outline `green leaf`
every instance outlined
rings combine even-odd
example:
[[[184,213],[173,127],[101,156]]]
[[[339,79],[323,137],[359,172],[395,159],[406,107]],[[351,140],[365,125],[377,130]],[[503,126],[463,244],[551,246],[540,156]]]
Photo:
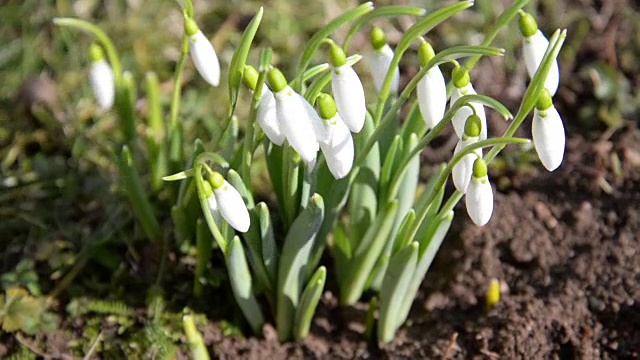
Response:
[[[162,177],[163,182],[164,181],[177,181],[181,180],[186,179],[193,176],[194,174],[194,170],[192,167],[191,169],[183,171],[170,175],[169,175]]]
[[[194,273],[194,285],[193,289],[195,298],[199,298],[202,294],[203,286],[206,281],[204,276],[212,251],[212,240],[213,240],[205,222],[202,218],[198,218],[196,225],[196,238],[197,254],[196,265]]]
[[[232,186],[239,192],[244,201],[246,205],[248,210],[253,209],[255,205],[254,203],[253,196],[240,176],[235,170],[231,169],[227,172],[227,179]]]
[[[392,257],[383,281],[380,293],[380,308],[378,326],[378,340],[384,343],[386,343],[392,340],[398,327],[397,317],[407,296],[406,292],[412,279],[412,276],[415,271],[418,258],[418,250],[419,246],[417,242],[413,242]]]
[[[232,114],[234,110],[237,102],[238,93],[242,83],[242,76],[250,48],[259,26],[263,15],[263,9],[261,6],[259,10],[246,28],[241,38],[240,43],[235,51],[230,63],[228,80],[229,82],[229,93],[231,112]]]
[[[243,247],[239,237],[235,236],[229,244],[228,252],[225,257],[229,274],[229,278],[234,296],[238,304],[255,334],[260,334],[263,325],[265,321],[259,304],[256,299],[254,294],[252,278],[246,259]]]
[[[308,335],[312,319],[323,291],[326,279],[326,268],[321,265],[316,271],[311,278],[301,296],[299,305],[297,309],[294,322],[293,335],[295,339],[302,339]]]
[[[275,283],[270,276],[265,266],[263,255],[263,242],[261,224],[261,213],[258,208],[254,208],[249,211],[250,215],[251,225],[248,231],[244,234],[245,242],[248,252],[249,263],[255,275],[257,283],[257,290],[254,292],[258,293],[261,290],[265,290],[269,296],[271,296]]]
[[[299,303],[300,294],[302,290],[306,269],[316,236],[323,220],[324,210],[324,205],[322,197],[314,193],[307,208],[300,213],[293,223],[285,239],[279,264],[278,279],[277,304],[276,322],[279,340],[284,341],[290,339],[292,335],[292,330],[295,313]]]
[[[381,194],[380,199],[385,199],[386,197],[384,193],[388,190],[388,184],[392,176],[394,170],[394,166],[397,165],[397,158],[400,158],[402,151],[404,147],[404,143],[402,137],[398,133],[394,138],[387,152],[382,168],[380,178],[380,184],[379,186],[383,194]]]
[[[275,192],[278,203],[278,209],[284,209],[283,176],[283,148],[272,143],[271,143],[266,136],[263,141],[264,149],[266,157],[267,168],[274,193]]]
[[[265,203],[261,202],[256,207],[259,216],[260,234],[262,241],[262,254],[263,262],[272,284],[276,284],[277,277],[278,261],[279,259],[278,248],[275,240],[273,226],[268,208]]]

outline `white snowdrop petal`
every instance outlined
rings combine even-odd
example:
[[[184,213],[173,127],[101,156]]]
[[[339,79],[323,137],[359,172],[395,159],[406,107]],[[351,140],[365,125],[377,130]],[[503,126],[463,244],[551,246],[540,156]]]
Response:
[[[93,93],[100,108],[104,110],[108,110],[112,108],[114,101],[115,93],[114,74],[109,64],[103,59],[92,62],[89,73],[89,78]]]
[[[246,232],[250,226],[250,217],[243,199],[238,191],[230,184],[225,180],[222,186],[217,189],[214,189],[214,193],[222,216],[233,228],[241,232]]]
[[[463,136],[465,124],[468,117],[473,114],[473,110],[468,106],[465,105],[458,110],[454,115],[452,119],[453,127],[459,139]],[[469,102],[468,105],[471,105],[475,109],[476,115],[481,119],[481,127],[480,140],[485,140],[487,137],[487,128],[486,115],[484,107],[482,104],[475,102]],[[461,89],[454,87],[451,98],[450,105],[452,106],[461,96],[477,94],[475,90],[470,83],[466,87]]]
[[[427,125],[428,129],[435,127],[443,117],[446,108],[447,96],[446,85],[443,76],[438,66],[432,67],[418,83],[417,88],[418,103],[423,118]]]
[[[541,63],[549,43],[549,42],[542,32],[539,29],[537,33],[525,39],[523,45],[523,54],[527,71],[530,77],[534,75]],[[559,81],[559,68],[558,68],[557,59],[552,65],[552,66],[545,81],[545,88],[549,91],[552,97],[556,93]]]
[[[306,100],[293,91],[288,85],[281,91],[274,94],[276,102],[276,112],[282,133],[286,138],[291,146],[297,151],[305,163],[309,163],[314,160],[319,149],[319,144],[316,136],[316,132],[309,116],[308,108],[305,104]]]
[[[466,193],[468,186],[471,180],[473,169],[473,163],[478,157],[482,157],[482,150],[477,148],[474,152],[463,157],[463,159],[454,166],[452,172],[453,183],[457,190],[463,193]],[[468,146],[478,141],[478,138],[469,138],[466,140],[459,140],[454,151],[454,156]]]
[[[318,142],[325,142],[329,140],[329,135],[324,126],[323,125],[323,121],[318,114],[314,108],[303,96],[296,93],[303,105],[307,116],[308,121],[311,123],[313,131],[313,135]]]
[[[190,37],[190,53],[195,66],[199,73],[207,83],[213,86],[218,86],[220,79],[220,65],[216,54],[212,45],[202,32],[198,31],[197,33]]]
[[[326,143],[319,143],[330,171],[336,179],[344,178],[350,171],[353,165],[354,157],[354,145],[352,137],[348,127],[341,120],[337,114],[333,119],[325,122],[327,127],[332,127],[330,131],[332,135],[330,140]]]
[[[276,111],[276,102],[273,93],[265,86],[263,86],[263,93],[258,106],[257,115],[257,120],[262,130],[271,142],[279,146],[283,144],[285,138],[280,128]]]
[[[365,95],[362,84],[358,76],[351,66],[345,64],[332,70],[332,87],[337,108],[339,114],[351,131],[356,133],[360,132],[364,124],[366,113]]]
[[[541,111],[535,108],[532,126],[532,135],[535,148],[543,165],[547,170],[552,171],[559,167],[562,162],[565,148],[565,134],[562,121],[556,109],[553,106],[547,110]]]
[[[480,178],[472,178],[467,190],[465,197],[467,211],[471,219],[476,225],[483,226],[490,220],[493,210],[493,191],[487,176]]]
[[[214,194],[212,194],[207,200],[210,211],[214,220],[214,221],[218,227],[220,227],[222,219],[222,215],[219,208],[218,203],[216,199]]]
[[[374,51],[371,57],[371,66],[373,82],[377,92],[379,93],[381,89],[388,70],[394,55],[393,51],[387,44],[379,50]],[[398,92],[399,82],[399,70],[396,66],[392,79],[390,90],[392,92]]]

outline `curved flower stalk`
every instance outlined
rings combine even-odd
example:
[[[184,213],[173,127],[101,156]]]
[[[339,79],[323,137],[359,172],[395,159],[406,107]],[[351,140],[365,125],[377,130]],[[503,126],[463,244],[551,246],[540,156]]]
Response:
[[[283,143],[285,138],[281,130],[277,115],[275,98],[271,90],[266,86],[262,86],[262,94],[258,106],[256,119],[259,125],[269,140],[280,147]],[[254,67],[247,65],[242,76],[246,86],[250,88],[253,92],[255,90],[258,77],[258,72]]]
[[[485,110],[482,104],[475,102],[470,102],[469,106],[465,106],[459,109],[453,116],[452,121],[456,134],[460,139],[464,134],[464,129],[467,118],[474,114],[480,118],[481,122],[481,127],[480,140],[485,140],[487,137],[487,127]],[[451,97],[450,106],[452,106],[461,96],[468,95],[477,94],[470,81],[468,70],[463,67],[456,67],[453,71],[452,76],[454,85]]]
[[[216,172],[212,172],[209,180],[212,188],[212,194],[208,196],[207,201],[213,217],[217,224],[220,224],[220,216],[230,224],[236,230],[242,232],[247,232],[250,226],[250,217],[243,199],[238,191],[222,177],[220,173]]]
[[[354,143],[350,131],[341,118],[336,108],[336,104],[329,94],[321,94],[318,98],[317,102],[321,118],[324,120],[323,122],[329,136],[328,140],[324,142],[320,142],[320,147],[324,155],[328,167],[334,178],[339,179],[343,178],[350,172],[353,165],[354,157]]]
[[[320,118],[311,105],[300,95],[287,85],[286,80],[281,72],[273,67],[268,74],[268,82],[274,94],[276,106],[276,112],[281,131],[288,141],[291,146],[296,150],[304,162],[308,164],[314,163],[319,149],[319,143],[328,141],[329,136]]]
[[[364,90],[360,79],[350,64],[347,63],[344,51],[334,43],[330,42],[330,62],[332,66],[332,87],[338,112],[344,122],[352,132],[357,133],[361,131],[364,124],[366,113],[366,107]]]
[[[453,183],[457,190],[464,194],[467,190],[470,181],[472,176],[474,160],[482,157],[482,149],[480,148],[471,153],[466,155],[457,163],[453,166],[452,173]],[[479,141],[479,137],[481,132],[481,119],[476,115],[472,115],[466,120],[464,135],[458,142],[454,151],[454,155],[465,149],[467,147]]]
[[[91,66],[89,72],[89,78],[93,93],[99,106],[103,110],[110,110],[114,104],[115,92],[115,81],[112,69],[105,59],[104,53],[101,47],[97,44],[93,43],[90,48]]]
[[[435,127],[443,117],[446,108],[447,96],[446,85],[442,73],[437,65],[427,71],[424,77],[418,82],[416,90],[417,90],[418,103],[420,111],[428,129]],[[436,55],[431,45],[421,38],[421,44],[419,52],[422,67],[426,66],[431,59]]]
[[[532,78],[540,65],[546,51],[549,45],[549,41],[539,29],[535,20],[529,13],[521,12],[519,22],[520,31],[524,37],[523,46],[523,54],[528,74]],[[559,82],[559,70],[557,60],[552,63],[551,68],[544,83],[544,87],[548,90],[551,96],[555,95]]]
[[[473,165],[473,173],[472,178],[467,190],[466,197],[466,205],[467,211],[471,219],[476,225],[481,226],[485,225],[490,220],[493,210],[493,191],[487,175],[487,166],[485,162],[482,158],[477,158]]]
[[[193,19],[185,17],[185,34],[189,37],[190,49],[190,54],[195,66],[199,73],[206,82],[215,87],[219,85],[220,77],[220,66],[219,61],[211,43],[200,30]]]
[[[382,29],[374,27],[371,32],[370,40],[374,50],[371,56],[370,61],[373,81],[377,92],[379,93],[383,85],[387,73],[391,64],[394,55],[393,51],[386,41],[386,37]],[[393,70],[394,72],[390,89],[394,93],[398,93],[399,83],[399,70],[397,67]]]
[[[561,117],[553,105],[550,93],[545,88],[538,101],[534,110],[534,114],[532,126],[532,135],[535,148],[544,167],[549,171],[553,171],[559,167],[562,162],[565,148],[565,132]]]

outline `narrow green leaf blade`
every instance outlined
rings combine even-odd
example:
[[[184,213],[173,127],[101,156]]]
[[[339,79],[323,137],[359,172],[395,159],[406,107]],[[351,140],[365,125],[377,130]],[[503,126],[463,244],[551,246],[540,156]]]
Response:
[[[309,281],[305,289],[300,298],[300,303],[296,311],[294,322],[293,334],[295,339],[300,339],[305,338],[308,334],[312,319],[323,291],[326,279],[326,268],[321,265],[316,271]]]

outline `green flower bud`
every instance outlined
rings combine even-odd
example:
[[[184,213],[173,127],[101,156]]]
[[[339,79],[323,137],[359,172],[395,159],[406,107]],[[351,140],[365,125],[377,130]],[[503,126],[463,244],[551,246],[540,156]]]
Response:
[[[92,43],[90,47],[90,58],[92,62],[96,62],[101,60],[104,59],[104,52],[101,47],[101,46],[96,43]]]
[[[323,93],[318,96],[316,101],[319,111],[319,113],[322,119],[327,120],[332,119],[336,115],[337,111],[336,103],[332,97],[329,94]]]
[[[452,75],[453,81],[453,82],[456,87],[460,89],[466,87],[470,82],[470,78],[469,73],[467,68],[463,66],[458,66],[453,69]]]
[[[465,136],[470,137],[479,137],[481,132],[482,125],[481,120],[479,116],[475,114],[471,114],[467,119],[465,123],[464,132]]]
[[[205,181],[203,184],[204,195],[206,198],[210,198],[213,194],[213,190],[210,183]]]
[[[537,101],[536,106],[537,109],[542,111],[547,110],[553,106],[552,99],[550,92],[545,88],[544,87]]]
[[[257,83],[257,82],[259,75],[258,71],[252,66],[250,65],[245,65],[245,67],[243,73],[243,81],[246,86],[252,90],[255,90]]]
[[[190,37],[196,34],[200,30],[197,24],[193,19],[186,17],[185,16],[185,21],[184,26],[186,35]]]
[[[330,62],[333,67],[339,67],[345,64],[346,64],[346,56],[343,50],[343,49],[338,46],[332,41],[331,40],[330,45],[329,56]]]
[[[287,85],[287,81],[281,71],[276,68],[272,68],[269,72],[267,78],[269,86],[273,92],[277,93],[285,89]]]
[[[482,158],[478,157],[474,162],[473,167],[473,177],[478,178],[482,178],[486,176],[487,176],[488,171],[487,166],[485,162]]]
[[[384,32],[381,28],[377,27],[373,27],[373,28],[370,34],[370,40],[372,45],[375,50],[379,50],[386,45],[386,36]]]
[[[533,16],[530,14],[521,11],[519,21],[519,27],[521,32],[524,37],[529,37],[537,33],[538,29],[538,26]]]
[[[421,66],[426,66],[429,61],[435,56],[435,53],[433,48],[430,43],[427,42],[424,38],[420,38],[421,43],[420,46],[419,51],[419,55]]]
[[[220,173],[213,171],[210,175],[210,176],[209,180],[213,189],[217,189],[224,185],[224,178]]]

